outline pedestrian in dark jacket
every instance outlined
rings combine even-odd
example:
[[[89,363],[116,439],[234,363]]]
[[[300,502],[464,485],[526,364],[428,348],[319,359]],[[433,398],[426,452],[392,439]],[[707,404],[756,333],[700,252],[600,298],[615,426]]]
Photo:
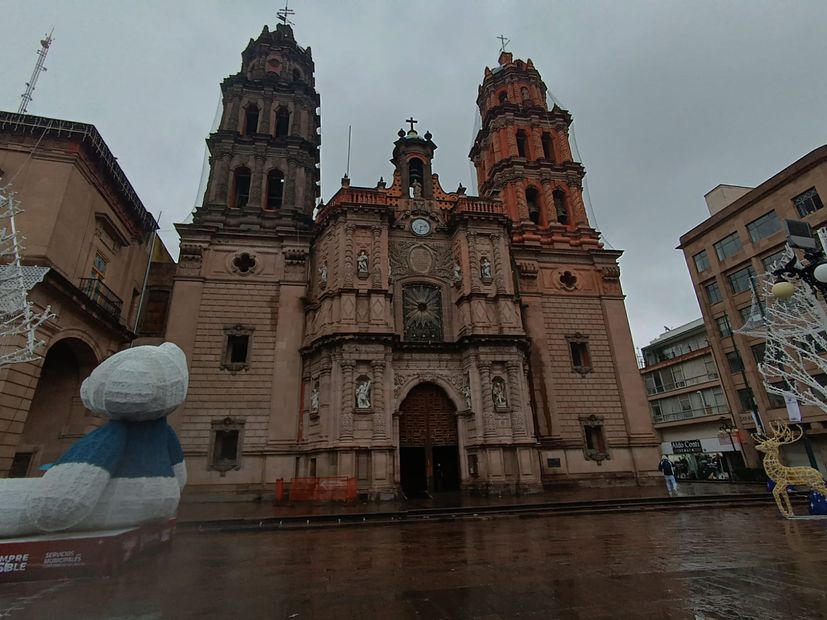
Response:
[[[674,473],[674,467],[666,455],[664,455],[661,460],[657,469],[663,473],[667,489],[670,496],[674,493],[676,496],[678,487]]]

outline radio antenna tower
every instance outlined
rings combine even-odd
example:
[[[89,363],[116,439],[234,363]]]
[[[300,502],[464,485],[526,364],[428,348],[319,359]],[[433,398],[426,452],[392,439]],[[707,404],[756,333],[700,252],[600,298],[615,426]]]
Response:
[[[52,35],[54,28],[45,38],[40,41],[40,48],[37,53],[37,61],[29,82],[26,83],[27,88],[21,97],[21,102],[18,110],[18,114],[25,114],[27,110],[27,106],[33,99],[32,94],[35,89],[36,82],[41,72],[46,71],[46,67],[44,65],[50,46],[53,41]]]

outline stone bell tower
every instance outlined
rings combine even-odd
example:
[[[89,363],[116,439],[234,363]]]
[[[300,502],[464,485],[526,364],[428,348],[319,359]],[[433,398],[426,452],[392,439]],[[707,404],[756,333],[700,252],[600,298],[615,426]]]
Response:
[[[477,172],[481,197],[500,198],[511,221],[511,256],[517,272],[523,325],[531,341],[530,381],[540,443],[544,483],[558,480],[632,476],[653,468],[658,456],[645,392],[638,373],[620,280],[619,251],[605,249],[588,219],[582,195],[584,167],[573,158],[569,140],[570,113],[555,104],[549,108],[547,87],[531,60],[515,60],[510,52],[501,52],[497,68],[486,68],[477,99],[482,126],[469,153]]]
[[[307,265],[313,231],[312,216],[319,190],[319,97],[314,86],[314,66],[310,48],[299,47],[289,24],[279,24],[273,32],[266,27],[242,52],[241,70],[222,81],[223,110],[220,125],[208,138],[210,172],[202,204],[195,209],[191,223],[176,225],[181,237],[180,256],[174,286],[166,338],[183,347],[191,367],[188,402],[171,420],[178,427],[190,466],[191,481],[196,484],[248,484],[292,475],[301,393],[301,360],[299,352],[302,343],[303,301],[308,280]]]

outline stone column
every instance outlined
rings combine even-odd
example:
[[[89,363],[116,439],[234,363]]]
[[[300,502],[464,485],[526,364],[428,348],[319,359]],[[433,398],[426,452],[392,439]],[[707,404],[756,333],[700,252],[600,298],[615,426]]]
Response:
[[[580,226],[589,226],[588,218],[585,207],[582,195],[582,187],[579,183],[573,182],[568,183],[570,188],[569,197],[569,203],[570,215],[575,225]]]
[[[497,293],[501,294],[505,293],[504,278],[504,270],[500,245],[500,234],[492,234],[490,237],[493,249],[494,269],[495,270],[494,277]]]
[[[375,360],[371,363],[373,370],[373,378],[375,389],[373,393],[373,439],[384,439],[386,436],[384,395],[385,395],[385,362],[384,357],[380,360]]]
[[[471,289],[472,292],[480,292],[480,277],[479,268],[480,270],[479,260],[477,252],[476,233],[472,232],[467,233],[468,246],[469,262]]]
[[[343,360],[340,362],[342,369],[343,378],[342,395],[342,415],[340,431],[340,439],[353,439],[353,419],[354,397],[354,383],[353,370],[356,363],[352,360]]]
[[[230,164],[230,153],[222,153],[216,160],[212,170],[211,193],[205,202],[219,202],[225,204],[228,202],[228,184],[230,176],[229,164]]]
[[[542,146],[542,128],[536,126],[532,126],[530,135],[533,147],[532,155],[534,160],[544,160],[544,154]]]
[[[558,141],[561,157],[563,163],[572,161],[572,155],[569,143],[569,138],[568,131],[564,126],[558,129]]]
[[[332,365],[330,357],[325,356],[321,360],[319,368],[319,418],[320,434],[323,439],[327,438],[329,430],[329,410],[328,403],[332,401],[332,384],[331,379]]]
[[[496,419],[493,410],[493,405],[491,387],[491,379],[490,375],[491,367],[491,362],[485,361],[480,361],[478,365],[480,376],[480,380],[482,395],[482,399],[484,426],[483,433],[485,437],[495,437],[497,434]]]
[[[347,224],[345,228],[344,268],[344,286],[350,289],[353,285],[354,266],[353,263],[353,236],[354,226],[351,224]]]
[[[520,221],[530,221],[529,212],[525,192],[526,191],[524,182],[520,181],[513,184],[513,187],[516,194],[516,199],[518,207],[518,214]]]
[[[543,214],[547,223],[558,223],[558,219],[553,196],[554,187],[551,181],[547,180],[543,180],[542,183],[544,214]]]
[[[262,198],[262,186],[265,181],[263,177],[264,157],[258,154],[254,156],[254,169],[252,172],[248,205],[248,209],[255,211],[261,209],[263,205]]]
[[[522,362],[515,360],[507,362],[507,369],[509,380],[509,395],[511,402],[511,417],[512,431],[515,436],[524,437],[526,436],[525,418],[523,409],[521,384],[522,380]]]
[[[517,157],[518,153],[516,137],[516,131],[512,128],[506,128],[506,136],[508,147],[508,156]]]
[[[240,95],[232,94],[232,102],[230,105],[229,113],[226,122],[226,128],[237,133],[239,130],[239,119],[240,99]]]
[[[270,134],[272,109],[273,103],[273,99],[272,94],[264,98],[262,113],[259,125],[259,133],[266,134]]]
[[[381,243],[382,227],[376,226],[372,228],[373,237],[372,260],[372,287],[376,289],[381,288]]]

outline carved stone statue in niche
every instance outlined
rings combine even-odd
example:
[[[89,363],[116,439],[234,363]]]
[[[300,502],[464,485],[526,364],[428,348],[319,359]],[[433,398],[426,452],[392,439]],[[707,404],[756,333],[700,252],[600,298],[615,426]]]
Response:
[[[422,198],[422,185],[418,180],[414,180],[411,184],[411,190],[412,198],[418,199]]]
[[[499,377],[495,377],[492,382],[492,399],[496,408],[507,408],[507,400],[506,396],[505,383],[503,379]]]
[[[371,380],[367,378],[362,378],[358,380],[356,390],[356,407],[359,409],[367,409],[371,408]]]
[[[459,284],[462,280],[462,276],[461,267],[459,263],[454,263],[453,268],[453,280],[455,284]]]
[[[310,411],[313,413],[317,413],[319,410],[320,402],[320,398],[319,383],[317,380],[313,385],[310,396]]]
[[[320,286],[323,290],[326,288],[328,279],[328,271],[326,263],[323,263],[319,268],[320,282]]]
[[[481,258],[480,265],[480,275],[483,280],[490,280],[492,277],[491,264],[488,258],[484,256]]]
[[[357,272],[360,277],[367,277],[369,272],[369,261],[367,252],[365,250],[361,250],[357,256]]]
[[[466,409],[471,409],[471,393],[470,384],[466,383],[462,385],[460,390],[463,395]]]

